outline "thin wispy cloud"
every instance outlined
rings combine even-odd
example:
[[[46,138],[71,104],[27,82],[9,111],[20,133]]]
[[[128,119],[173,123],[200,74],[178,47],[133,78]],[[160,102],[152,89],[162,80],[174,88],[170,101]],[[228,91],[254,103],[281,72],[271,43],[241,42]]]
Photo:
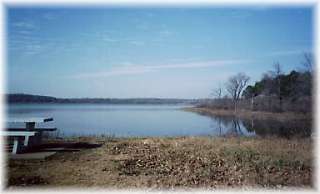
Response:
[[[107,37],[102,37],[101,40],[107,42],[112,43],[119,42],[119,40],[112,38],[105,36]]]
[[[124,66],[134,66],[135,64],[129,61],[124,61],[126,62],[119,63],[119,65]]]
[[[45,46],[46,45],[42,44],[34,34],[38,29],[38,28],[32,20],[20,20],[8,24],[12,27],[10,32],[9,30],[9,35],[8,48],[12,51],[18,51],[21,55],[22,56],[31,56],[37,54],[41,52]]]
[[[33,43],[35,44],[31,44],[25,45],[25,51],[24,49],[23,53],[28,56],[40,54],[46,50],[46,46],[43,44]]]
[[[44,53],[48,47],[47,46],[46,44],[42,44],[38,42],[34,41],[27,41],[29,42],[24,41],[20,41],[16,40],[18,41],[11,41],[8,48],[10,51],[11,52],[20,52],[18,53],[22,56],[20,57],[27,57],[34,56],[38,54]]]
[[[41,54],[41,55],[50,53],[50,55],[51,55],[58,52],[67,52],[80,47],[80,44],[72,42],[66,42],[62,40],[64,39],[54,38],[43,38],[31,36],[28,34],[24,35],[12,36],[16,38],[10,38],[8,42],[8,49],[13,52],[17,52],[20,55],[24,57],[33,57],[33,56]]]
[[[29,21],[18,21],[20,22],[16,22],[12,24],[14,27],[29,29],[35,29],[36,27],[34,23]]]
[[[34,31],[26,30],[20,30],[15,32],[19,33],[17,34],[27,35],[31,35],[33,32]]]
[[[85,78],[97,78],[114,76],[118,76],[134,74],[139,74],[143,73],[152,72],[168,69],[180,69],[199,68],[216,67],[220,67],[228,65],[231,65],[242,64],[250,62],[249,60],[215,60],[211,61],[202,61],[186,63],[173,64],[155,65],[132,65],[134,64],[128,62],[129,65],[122,66],[113,68],[107,71],[101,72],[85,73],[69,76],[66,77],[71,78],[82,79]]]
[[[177,63],[183,63],[181,62],[185,63],[187,62],[189,63],[199,61],[203,61],[203,59],[199,57],[191,57],[187,58],[175,58],[169,59],[170,62]]]
[[[135,86],[142,85],[156,94],[160,94],[159,90],[163,91],[163,96],[184,96],[188,97],[197,96],[201,88],[202,95],[206,94],[217,84],[216,80],[224,80],[231,74],[244,71],[254,80],[258,78],[270,62],[279,60],[284,66],[285,70],[294,69],[301,60],[304,52],[309,52],[314,45],[313,33],[313,9],[309,7],[296,9],[282,8],[269,8],[258,6],[243,7],[171,8],[156,8],[143,7],[139,8],[101,7],[94,8],[40,7],[17,8],[13,6],[8,8],[7,17],[8,29],[6,45],[8,56],[8,77],[12,78],[10,84],[15,91],[21,88],[30,88],[30,93],[41,90],[44,92],[48,91],[48,83],[57,83],[52,86],[52,90],[62,95],[67,95],[73,92],[85,93],[84,87],[91,87],[90,94],[94,96],[102,93],[107,96],[113,91],[122,96],[130,96],[130,90],[135,91]],[[34,75],[42,75],[47,78],[40,84],[38,80],[28,79],[30,72]],[[16,70],[25,68],[26,64],[32,64],[32,68],[28,68],[23,71]],[[54,81],[72,81],[67,84],[60,84]],[[142,96],[146,95],[143,90],[135,94]],[[15,77],[21,78],[22,82],[17,82]],[[104,85],[105,91],[101,91],[100,85]],[[250,59],[248,60],[227,60],[229,59]],[[173,86],[168,89],[169,81]],[[190,92],[183,93],[180,89]]]
[[[248,62],[248,60],[216,60],[212,61],[206,61],[194,62],[178,64],[174,64],[158,65],[153,66],[150,68],[157,69],[165,69],[182,68],[194,68],[211,67],[215,67],[227,65],[236,64],[242,64],[246,62]]]
[[[110,71],[99,72],[87,73],[83,73],[75,75],[67,76],[67,78],[81,79],[86,78],[98,78],[114,76],[125,75],[141,74],[142,73],[151,72],[152,70],[152,69],[141,67],[128,67],[129,66],[125,67],[115,68],[108,70]]]
[[[34,39],[33,34],[38,28],[37,27],[33,22],[29,21],[20,21],[18,22],[14,22],[10,24],[14,29],[15,30],[11,30],[15,33],[10,33],[10,31],[9,32],[9,36],[14,37],[15,40],[20,39],[25,39],[23,40],[30,39]]]
[[[150,26],[146,23],[140,23],[136,25],[136,28],[140,30],[144,30],[144,31],[149,29]]]
[[[129,41],[130,44],[137,46],[141,46],[145,44],[146,43],[142,41],[138,41],[134,40],[133,41]]]
[[[294,49],[292,50],[280,50],[271,52],[266,54],[265,56],[269,57],[270,56],[279,56],[294,55],[302,55],[307,52],[313,52],[309,49]]]
[[[246,19],[252,16],[253,14],[253,13],[249,11],[245,11],[241,10],[243,11],[234,11],[230,14],[232,18],[239,19]]]
[[[155,13],[149,12],[150,13],[146,13],[145,15],[150,18],[153,18],[155,15]]]
[[[60,16],[58,14],[51,12],[46,12],[48,13],[45,13],[41,16],[46,20],[54,20],[59,18]]]
[[[170,36],[174,34],[174,32],[166,29],[167,30],[163,30],[159,32],[160,35],[165,36]]]
[[[111,31],[97,32],[93,32],[87,31],[85,32],[79,32],[77,35],[84,38],[94,40],[110,42],[116,42],[120,41],[119,39],[115,38],[113,34],[119,34],[119,32],[115,31]]]

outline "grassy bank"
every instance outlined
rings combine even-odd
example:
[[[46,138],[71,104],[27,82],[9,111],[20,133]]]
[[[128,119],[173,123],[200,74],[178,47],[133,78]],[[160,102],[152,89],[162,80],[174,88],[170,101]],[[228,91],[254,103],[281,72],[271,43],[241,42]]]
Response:
[[[295,119],[310,120],[311,123],[312,118],[312,114],[310,113],[305,113],[285,112],[280,113],[274,112],[268,112],[256,111],[242,110],[238,110],[236,114],[233,110],[217,109],[213,109],[202,107],[188,107],[182,109],[186,111],[194,112],[205,115],[212,116],[210,115],[217,116],[236,116],[245,119],[254,119],[265,120],[272,119],[282,121],[286,121]]]
[[[69,142],[86,142],[101,143],[101,147],[89,149],[82,149],[76,152],[59,152],[53,156],[43,161],[31,160],[9,160],[7,164],[9,186],[36,186],[53,187],[60,186],[83,187],[87,186],[104,187],[116,189],[127,188],[156,188],[160,189],[175,188],[205,188],[256,187],[278,188],[285,187],[294,187],[311,188],[313,169],[312,143],[310,138],[297,139],[259,138],[238,137],[228,138],[218,137],[214,138],[206,137],[181,137],[177,138],[84,138],[70,139]]]

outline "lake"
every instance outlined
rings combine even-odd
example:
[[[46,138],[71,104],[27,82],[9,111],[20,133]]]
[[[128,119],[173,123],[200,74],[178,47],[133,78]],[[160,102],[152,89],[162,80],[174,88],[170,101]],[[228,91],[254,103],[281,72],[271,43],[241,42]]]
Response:
[[[11,104],[6,107],[7,117],[54,117],[54,122],[37,125],[41,127],[57,127],[59,130],[53,134],[61,137],[80,136],[97,136],[101,135],[121,137],[174,136],[219,136],[240,135],[247,136],[275,134],[289,135],[297,132],[286,128],[288,123],[282,125],[278,122],[270,121],[271,127],[266,122],[242,120],[231,117],[210,117],[191,112],[183,111],[182,108],[189,105],[121,105],[99,104]],[[293,129],[299,128],[296,122]],[[307,127],[303,123],[301,127]],[[307,131],[305,135],[311,135]],[[12,124],[6,124],[12,127]]]

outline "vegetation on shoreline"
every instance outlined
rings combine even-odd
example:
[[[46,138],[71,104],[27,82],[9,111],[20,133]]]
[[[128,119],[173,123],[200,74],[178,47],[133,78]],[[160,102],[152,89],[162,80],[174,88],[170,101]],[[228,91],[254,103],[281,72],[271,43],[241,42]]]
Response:
[[[314,75],[313,70],[314,63],[312,54],[304,54],[303,68],[299,70],[293,70],[287,74],[283,72],[280,63],[275,63],[272,70],[263,74],[261,80],[256,81],[253,85],[248,85],[249,77],[243,73],[239,73],[233,76],[231,76],[225,84],[225,88],[219,87],[213,90],[213,98],[198,106],[213,109],[224,109],[233,110],[236,112],[241,109],[256,111],[279,112],[295,112],[310,113],[312,112],[313,82]]]
[[[307,114],[302,113],[290,112],[280,112],[282,113],[275,112],[257,111],[243,110],[239,110],[236,112],[232,111],[234,110],[222,109],[214,109],[206,107],[186,107],[182,110],[198,113],[209,116],[235,116],[244,119],[255,119],[264,120],[273,119],[283,121],[287,121],[295,119],[299,119],[310,120],[311,123],[312,115],[311,113],[305,113]]]
[[[313,188],[312,177],[313,166],[312,149],[312,140],[308,138],[291,139],[273,138],[253,138],[241,137],[233,138],[213,137],[187,137],[165,138],[111,138],[106,139],[102,138],[81,138],[68,140],[72,142],[86,141],[102,143],[102,147],[76,152],[61,152],[43,161],[29,160],[8,160],[8,186],[47,186],[104,187],[117,189],[126,188],[176,189],[197,188],[227,188],[234,187],[271,188],[296,187]]]

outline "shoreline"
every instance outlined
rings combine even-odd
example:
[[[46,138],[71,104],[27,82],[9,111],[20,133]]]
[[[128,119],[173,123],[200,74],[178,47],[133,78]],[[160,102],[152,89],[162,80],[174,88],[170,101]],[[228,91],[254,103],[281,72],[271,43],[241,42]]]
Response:
[[[187,107],[181,109],[185,111],[193,112],[208,116],[235,116],[244,119],[255,119],[264,120],[273,119],[281,121],[285,121],[295,119],[308,120],[312,121],[312,113],[308,113],[306,114],[302,113],[286,112],[279,113],[275,112],[252,111],[246,110],[238,110],[236,115],[233,110],[216,109],[212,109],[203,107]]]
[[[30,186],[45,187],[96,187],[120,189],[140,188],[145,189],[207,189],[248,187],[257,188],[302,188],[313,189],[313,161],[312,148],[313,142],[311,138],[300,138],[286,139],[282,138],[238,137],[194,137],[115,138],[91,137],[68,138],[63,140],[51,140],[47,143],[61,142],[76,143],[80,151],[58,152],[54,155],[44,160],[9,160],[6,166],[8,170],[8,182],[10,187]],[[80,148],[84,143],[101,144],[100,147],[90,148],[86,147]]]

